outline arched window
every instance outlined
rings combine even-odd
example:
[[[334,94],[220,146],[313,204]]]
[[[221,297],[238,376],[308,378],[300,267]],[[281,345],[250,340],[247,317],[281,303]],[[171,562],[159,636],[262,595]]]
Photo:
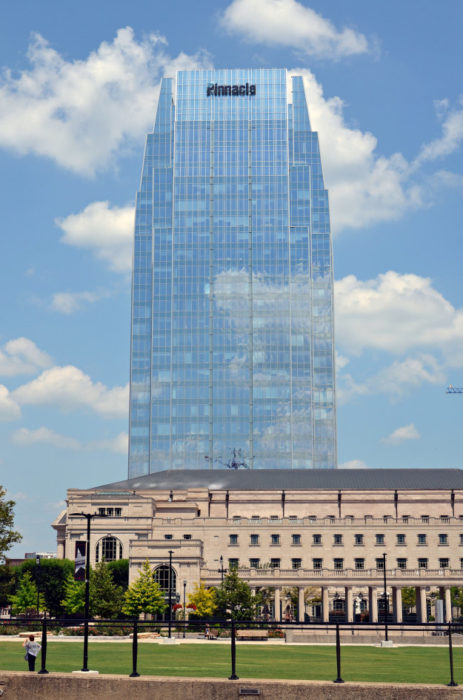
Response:
[[[101,561],[114,561],[122,558],[123,552],[120,540],[112,536],[107,536],[99,541],[96,546],[96,553],[95,558],[97,563]]]
[[[159,585],[162,591],[167,592],[169,591],[169,566],[165,565],[161,565],[154,572],[154,579]],[[170,588],[172,592],[176,592],[176,574],[173,568],[171,570],[170,568],[171,576]]]

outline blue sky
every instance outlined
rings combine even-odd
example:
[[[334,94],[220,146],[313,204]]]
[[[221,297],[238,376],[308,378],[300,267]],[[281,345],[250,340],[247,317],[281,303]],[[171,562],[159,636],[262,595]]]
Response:
[[[461,26],[463,7],[459,0],[390,2],[328,0],[299,3],[294,0],[225,0],[192,4],[181,0],[162,2],[104,0],[75,3],[46,0],[22,0],[3,6],[0,33],[0,160],[2,232],[0,243],[2,305],[0,331],[0,481],[16,501],[16,522],[25,539],[12,552],[55,550],[55,537],[50,525],[62,506],[67,487],[87,487],[126,478],[131,243],[134,197],[139,178],[146,132],[152,127],[160,78],[184,67],[286,67],[304,76],[313,128],[319,131],[326,183],[329,189],[334,240],[338,374],[339,466],[388,467],[460,467],[463,396],[446,396],[446,384],[463,385],[463,298],[461,262],[463,99]]]

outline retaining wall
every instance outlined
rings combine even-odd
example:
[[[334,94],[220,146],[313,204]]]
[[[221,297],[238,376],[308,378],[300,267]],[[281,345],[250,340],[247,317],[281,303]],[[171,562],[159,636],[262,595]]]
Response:
[[[264,700],[334,700],[418,700],[463,699],[463,686],[452,688],[434,685],[351,683],[338,684],[313,681],[281,681],[242,679],[235,681],[216,679],[203,679],[160,677],[145,677],[132,679],[117,675],[90,676],[86,677],[54,673],[41,676],[36,674],[20,672],[0,672],[0,700],[23,700],[29,697],[38,700],[101,700],[175,700],[238,700],[256,696]]]

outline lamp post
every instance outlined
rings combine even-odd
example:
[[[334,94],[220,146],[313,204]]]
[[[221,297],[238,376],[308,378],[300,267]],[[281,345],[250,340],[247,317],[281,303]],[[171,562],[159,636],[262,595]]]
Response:
[[[386,562],[386,553],[383,553],[383,572],[384,594],[384,613],[385,619],[384,617],[385,635],[385,641],[388,641],[388,615],[389,611],[388,608],[387,585]]]
[[[39,554],[36,554],[36,566],[38,567],[37,576],[37,617],[39,617],[40,595],[41,570],[40,567],[41,562],[41,558]]]
[[[169,639],[171,638],[172,620],[172,560],[173,550],[169,550],[169,565],[168,588],[169,611],[168,622],[168,635]]]
[[[183,582],[183,609],[184,613],[183,618],[184,622],[183,633],[183,638],[185,638],[186,634],[186,590],[187,582],[185,579]]]
[[[221,555],[219,560],[220,562],[220,567],[217,572],[221,574],[221,584],[223,587],[224,574],[226,570],[224,568],[223,564],[224,562],[223,555]]]
[[[83,662],[82,672],[88,672],[88,629],[89,607],[89,594],[90,572],[90,541],[91,519],[95,517],[107,517],[106,514],[100,513],[71,513],[70,516],[84,517],[87,521],[87,534],[86,557],[85,582],[84,632],[84,639]]]

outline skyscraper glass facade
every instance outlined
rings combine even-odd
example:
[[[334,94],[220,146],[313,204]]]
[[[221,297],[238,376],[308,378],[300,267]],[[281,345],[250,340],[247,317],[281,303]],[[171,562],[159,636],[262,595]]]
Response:
[[[179,72],[176,79],[163,79],[153,132],[147,138],[140,188],[137,196],[132,299],[132,316],[129,477],[167,469],[221,468],[238,449],[248,468],[332,468],[336,466],[336,426],[333,320],[333,274],[328,202],[321,166],[317,133],[311,130],[302,77],[290,77],[283,68]]]

